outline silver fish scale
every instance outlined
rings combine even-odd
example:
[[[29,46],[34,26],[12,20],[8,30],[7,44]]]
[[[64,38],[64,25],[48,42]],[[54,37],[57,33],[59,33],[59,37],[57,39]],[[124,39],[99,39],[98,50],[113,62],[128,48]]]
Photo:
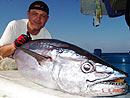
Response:
[[[32,43],[31,45],[30,43],[29,49],[35,50],[36,49],[43,50],[41,49],[46,49],[53,48],[53,46],[49,43]]]
[[[84,58],[86,57],[79,54],[72,50],[68,49],[61,48],[57,48],[56,50],[61,57],[65,57],[78,58]]]

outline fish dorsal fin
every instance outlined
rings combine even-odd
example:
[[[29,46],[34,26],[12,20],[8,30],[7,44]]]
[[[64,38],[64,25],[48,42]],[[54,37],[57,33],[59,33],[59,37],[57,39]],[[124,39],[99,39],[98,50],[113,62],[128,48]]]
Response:
[[[19,49],[30,55],[35,58],[38,62],[45,61],[49,59],[51,59],[51,57],[44,56],[39,54],[27,49],[20,47],[16,47],[16,49]]]

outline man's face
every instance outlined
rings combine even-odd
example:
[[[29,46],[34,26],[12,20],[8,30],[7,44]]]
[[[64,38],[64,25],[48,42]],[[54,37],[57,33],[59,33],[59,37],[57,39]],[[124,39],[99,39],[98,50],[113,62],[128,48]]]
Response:
[[[27,14],[29,21],[29,25],[32,30],[40,30],[43,26],[44,28],[44,26],[47,21],[49,17],[46,12],[42,11],[43,10],[31,9],[30,12],[28,10]]]

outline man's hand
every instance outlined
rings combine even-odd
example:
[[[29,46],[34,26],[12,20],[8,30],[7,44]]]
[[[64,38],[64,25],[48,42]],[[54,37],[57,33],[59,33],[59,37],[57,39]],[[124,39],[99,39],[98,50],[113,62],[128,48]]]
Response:
[[[15,47],[19,47],[25,43],[26,43],[31,40],[31,37],[27,35],[23,34],[17,38],[14,42],[15,43]]]
[[[3,58],[7,57],[12,55],[16,49],[14,46],[14,43],[10,43],[12,44],[3,45],[5,46],[0,46],[0,53]]]

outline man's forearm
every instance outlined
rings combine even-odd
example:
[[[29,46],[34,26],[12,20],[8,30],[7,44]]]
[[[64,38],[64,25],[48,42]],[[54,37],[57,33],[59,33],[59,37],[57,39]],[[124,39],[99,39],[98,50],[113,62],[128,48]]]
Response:
[[[12,55],[16,49],[14,45],[14,43],[6,45],[3,46],[0,46],[0,53],[2,57],[7,57]]]

